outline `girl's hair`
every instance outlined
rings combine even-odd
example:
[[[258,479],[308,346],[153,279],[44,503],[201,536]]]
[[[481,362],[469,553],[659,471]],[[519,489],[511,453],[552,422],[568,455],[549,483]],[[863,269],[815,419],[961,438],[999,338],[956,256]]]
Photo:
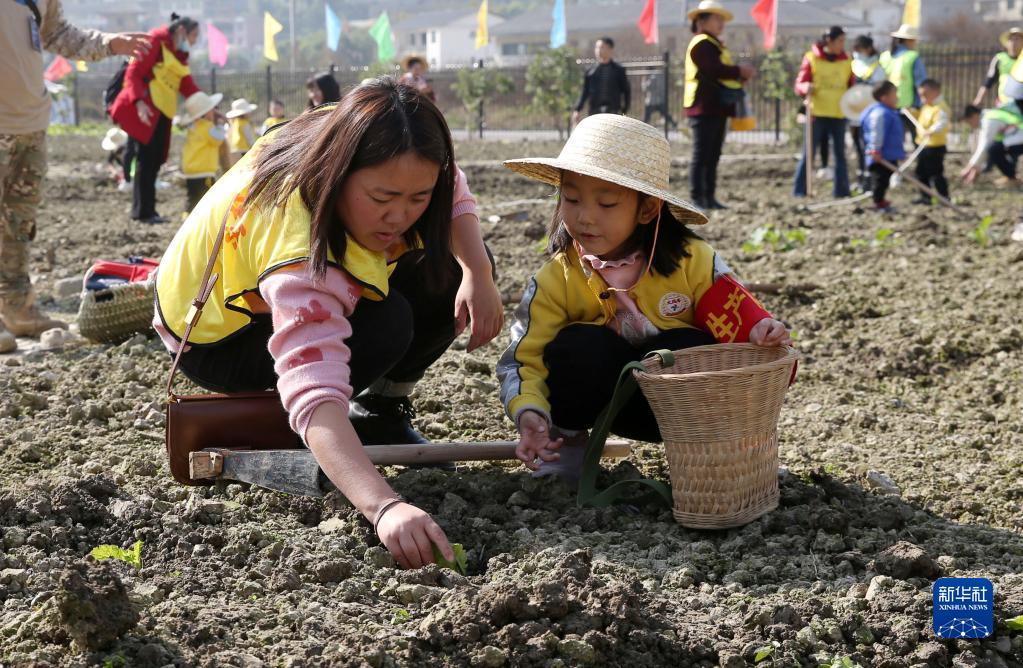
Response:
[[[439,290],[446,286],[452,275],[453,264],[450,260],[450,233],[455,175],[452,140],[443,115],[425,96],[389,77],[382,77],[353,88],[333,110],[307,112],[282,125],[258,156],[246,204],[267,207],[282,207],[297,189],[311,215],[310,265],[314,276],[322,277],[326,271],[328,250],[332,252],[338,264],[342,262],[346,248],[345,226],[336,213],[338,198],[346,178],[358,170],[377,165],[410,152],[441,167],[426,210],[404,235],[405,242],[412,248],[418,236],[424,247],[428,284]]]
[[[831,26],[828,30],[823,32],[821,39],[821,44],[826,44],[830,41],[832,41],[846,34],[845,30],[840,26]]]
[[[641,250],[648,259],[653,251],[652,271],[663,276],[669,276],[676,271],[681,260],[689,256],[688,247],[689,240],[702,238],[674,217],[667,203],[662,203],[660,215],[660,226],[657,232],[656,247],[653,249],[656,220],[656,216],[647,224],[638,225],[628,241],[635,249]],[[573,240],[562,221],[560,191],[559,202],[548,227],[548,240],[547,252],[552,255],[562,252],[566,252],[573,246]],[[649,196],[638,192],[637,211]]]
[[[199,22],[188,17],[182,17],[175,13],[171,13],[170,22],[168,26],[168,30],[172,34],[180,27],[184,27],[187,34],[199,28]]]
[[[330,72],[315,75],[307,80],[306,85],[307,89],[312,90],[314,86],[320,89],[323,96],[323,103],[336,102],[340,101],[341,97],[339,84]],[[311,99],[308,105],[310,108],[314,106]]]

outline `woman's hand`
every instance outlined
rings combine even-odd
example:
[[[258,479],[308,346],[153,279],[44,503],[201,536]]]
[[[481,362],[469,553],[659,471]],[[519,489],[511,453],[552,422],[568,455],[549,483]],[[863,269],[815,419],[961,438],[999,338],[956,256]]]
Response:
[[[525,411],[519,418],[519,428],[520,438],[516,450],[516,457],[522,461],[527,468],[534,471],[539,469],[539,465],[536,461],[537,457],[543,461],[557,461],[561,456],[555,451],[564,443],[562,438],[551,441],[549,428],[545,417],[534,411]]]
[[[455,299],[456,335],[460,334],[471,322],[471,335],[467,348],[470,352],[494,339],[500,332],[503,326],[504,314],[502,298],[493,280],[492,274],[488,272],[480,276],[471,272],[463,271],[463,277]]]
[[[444,558],[453,562],[455,557],[449,542],[440,526],[424,511],[410,504],[402,502],[387,510],[379,520],[376,528],[377,536],[402,568],[410,568],[415,569],[434,562],[433,545],[437,546]]]
[[[788,331],[784,324],[773,318],[764,318],[755,325],[750,332],[750,342],[763,347],[774,347],[784,345],[788,345],[791,341]]]
[[[152,124],[153,114],[146,104],[143,100],[136,100],[135,106],[140,120],[143,124],[148,126]]]
[[[967,167],[960,172],[960,176],[963,182],[968,185],[973,184],[977,177],[979,173],[979,169],[976,167]]]
[[[110,49],[113,55],[141,58],[147,54],[151,47],[148,34],[139,32],[127,32],[116,34],[109,42]]]
[[[740,64],[738,67],[740,72],[740,79],[744,81],[748,81],[754,78],[755,72],[752,66],[744,64]]]

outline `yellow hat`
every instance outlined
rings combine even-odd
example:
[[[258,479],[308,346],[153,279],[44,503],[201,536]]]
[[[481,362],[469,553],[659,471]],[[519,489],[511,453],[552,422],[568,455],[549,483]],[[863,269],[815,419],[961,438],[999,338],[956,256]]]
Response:
[[[698,15],[706,13],[709,14],[716,14],[722,16],[726,22],[733,20],[733,14],[724,8],[721,3],[714,0],[701,0],[698,6],[688,12],[688,17],[690,21],[695,20]]]
[[[629,188],[662,200],[668,204],[673,216],[684,224],[705,224],[708,217],[697,207],[669,191],[669,178],[671,162],[670,147],[662,132],[639,120],[616,114],[595,114],[582,120],[572,132],[557,158],[528,158],[505,161],[504,166],[523,175],[559,187],[561,182],[562,171],[569,171],[596,178]]]
[[[1011,37],[1015,36],[1019,36],[1023,37],[1023,29],[1017,27],[1013,27],[1008,30],[1002,33],[999,38],[1000,42],[1003,47],[1008,47],[1009,41]]]

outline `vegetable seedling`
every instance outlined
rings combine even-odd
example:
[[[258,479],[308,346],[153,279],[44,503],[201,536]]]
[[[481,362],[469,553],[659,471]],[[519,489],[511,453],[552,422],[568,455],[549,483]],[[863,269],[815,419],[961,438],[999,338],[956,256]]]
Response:
[[[467,555],[462,545],[458,543],[452,543],[451,545],[455,558],[453,562],[446,560],[436,545],[432,545],[434,559],[438,566],[452,570],[464,576],[468,575],[468,568]]]
[[[142,565],[141,557],[142,541],[138,540],[129,551],[114,545],[110,545],[106,544],[95,547],[89,554],[98,561],[102,561],[109,558],[114,558],[125,562],[132,565],[137,569],[141,569]]]

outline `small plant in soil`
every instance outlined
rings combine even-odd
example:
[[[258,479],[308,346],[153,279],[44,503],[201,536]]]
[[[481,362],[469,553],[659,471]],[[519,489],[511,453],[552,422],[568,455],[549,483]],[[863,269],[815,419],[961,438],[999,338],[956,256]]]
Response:
[[[461,544],[457,543],[451,545],[455,558],[453,562],[445,559],[438,548],[434,544],[433,549],[433,555],[438,566],[455,571],[462,575],[468,575],[468,560],[466,552]]]
[[[784,252],[792,250],[806,242],[807,236],[807,230],[803,227],[787,230],[777,228],[772,224],[768,223],[753,230],[749,238],[742,246],[743,253],[752,254],[771,249]]]
[[[759,663],[765,661],[770,658],[773,653],[775,648],[772,646],[765,646],[756,650],[754,657],[754,662]]]
[[[968,235],[970,239],[980,246],[987,246],[991,240],[991,236],[988,230],[993,222],[993,215],[987,215],[982,218],[974,229],[970,231]]]
[[[98,561],[102,561],[109,558],[114,558],[132,565],[137,569],[141,569],[142,565],[141,557],[141,553],[143,542],[140,540],[135,542],[132,548],[128,550],[123,549],[117,546],[106,544],[95,547],[89,554]]]
[[[402,608],[393,608],[389,611],[392,616],[390,622],[393,626],[410,620],[412,617],[411,613],[406,609]]]
[[[1019,631],[1023,631],[1023,615],[1022,615],[1006,620],[1006,627],[1010,630]]]

